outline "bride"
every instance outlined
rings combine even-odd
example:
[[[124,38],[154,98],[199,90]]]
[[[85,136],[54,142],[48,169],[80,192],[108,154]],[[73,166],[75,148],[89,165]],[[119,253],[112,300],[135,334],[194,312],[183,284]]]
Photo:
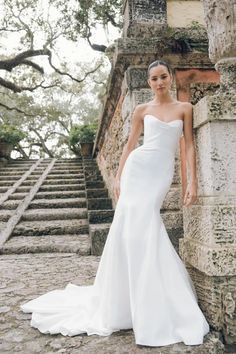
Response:
[[[154,94],[154,98],[148,103],[137,105],[133,113],[130,135],[121,156],[114,184],[114,191],[117,201],[114,215],[99,264],[93,285],[86,286],[69,284],[63,289],[56,289],[38,297],[22,305],[21,309],[25,312],[32,312],[31,325],[44,333],[72,336],[81,334],[106,336],[123,329],[133,329],[136,344],[151,346],[163,346],[183,341],[187,345],[198,345],[203,343],[204,336],[210,331],[209,325],[199,306],[196,290],[182,260],[171,243],[160,213],[163,201],[172,183],[174,173],[175,155],[180,138],[183,133],[185,140],[186,158],[190,176],[182,204],[189,207],[196,201],[197,193],[196,163],[192,129],[192,107],[190,103],[177,101],[171,96],[170,91],[173,75],[170,67],[165,61],[155,61],[148,66],[148,82]],[[135,148],[142,130],[144,134],[143,144]]]
[[[170,93],[170,89],[173,81],[173,76],[171,67],[165,61],[157,60],[149,65],[148,70],[148,83],[154,94],[154,98],[152,101],[142,104],[137,105],[133,113],[131,130],[128,141],[125,146],[122,153],[118,170],[115,179],[114,190],[116,198],[118,198],[120,191],[120,178],[126,159],[137,143],[139,137],[143,130],[145,114],[152,115],[158,119],[162,118],[162,122],[170,123],[173,117],[183,120],[184,126],[184,134],[186,150],[187,154],[186,155],[189,165],[191,177],[184,196],[183,205],[188,206],[194,203],[197,197],[197,188],[196,165],[195,153],[193,140],[192,127],[192,104],[188,102],[183,102],[173,99]]]

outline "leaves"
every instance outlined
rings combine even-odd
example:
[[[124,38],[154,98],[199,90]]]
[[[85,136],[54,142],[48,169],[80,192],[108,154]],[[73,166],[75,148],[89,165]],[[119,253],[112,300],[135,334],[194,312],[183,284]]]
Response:
[[[104,51],[107,46],[102,44],[96,45],[91,43],[97,25],[106,27],[110,25],[120,27],[122,0],[67,0],[44,0],[40,1],[26,0],[2,0],[3,7],[2,15],[0,19],[0,30],[2,54],[0,60],[1,72],[5,73],[0,80],[1,99],[0,104],[0,123],[13,125],[19,129],[27,132],[27,136],[18,145],[18,153],[33,158],[44,155],[57,156],[72,154],[69,136],[71,128],[76,124],[88,124],[97,123],[102,100],[104,96],[107,78],[110,67],[110,63],[103,53],[99,59],[90,63],[80,64],[80,49],[79,44],[77,62],[67,62],[60,47],[61,40],[76,41],[80,38],[85,38],[89,41],[92,48]],[[14,46],[9,46],[12,42],[14,38]]]
[[[0,142],[9,143],[14,145],[26,137],[26,134],[22,131],[16,128],[15,126],[7,124],[0,124]]]

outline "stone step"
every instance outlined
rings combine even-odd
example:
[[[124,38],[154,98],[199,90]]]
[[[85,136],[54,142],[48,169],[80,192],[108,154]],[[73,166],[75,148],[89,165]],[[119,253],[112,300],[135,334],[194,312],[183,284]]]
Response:
[[[22,174],[27,171],[28,171],[29,168],[27,167],[4,167],[4,172],[8,173],[9,172],[16,172],[14,171],[18,172],[22,172]]]
[[[14,193],[10,195],[9,194],[8,200],[21,200],[25,198],[28,194],[27,192],[23,193],[16,193],[18,192]]]
[[[14,210],[16,209],[20,202],[20,200],[8,200],[6,201],[0,205],[0,210]]]
[[[13,171],[19,169],[24,169],[28,170],[29,169],[33,166],[34,166],[35,163],[31,164],[12,164],[8,163],[4,168],[4,172],[6,170],[11,170]],[[38,166],[40,165],[39,163]]]
[[[76,174],[76,175],[81,173],[82,175],[83,173],[83,169],[70,169],[72,168],[68,169],[60,170],[56,169],[52,169],[48,175],[63,174],[63,175],[66,174]]]
[[[65,179],[62,177],[61,179],[57,179],[45,180],[43,184],[44,185],[54,184],[54,185],[59,184],[63,184],[65,185],[70,184],[85,183],[84,178],[82,179],[77,178],[79,179],[72,178],[74,179]]]
[[[36,174],[40,174],[38,175],[42,174],[45,169],[45,167],[41,168],[43,167],[39,167],[37,168],[33,171],[32,172],[31,174],[35,175]]]
[[[26,210],[22,217],[21,221],[31,221],[50,220],[59,220],[80,219],[87,219],[88,215],[87,208],[56,208],[50,209],[46,208],[48,209],[30,209]],[[6,212],[5,212],[8,216],[9,212],[10,211]]]
[[[39,190],[40,192],[59,191],[72,191],[85,190],[85,183],[80,183],[82,184],[73,184],[59,185],[61,184],[55,185],[42,185]]]
[[[48,208],[52,209],[53,208],[82,208],[87,207],[87,202],[86,198],[66,198],[62,199],[37,199],[32,201],[29,206],[29,209]]]
[[[15,185],[14,184],[19,178],[15,180],[12,180],[0,181],[0,187],[9,186]]]
[[[86,198],[67,198],[61,199],[57,198],[59,199],[35,199],[30,203],[29,208],[29,209],[48,208],[78,208],[82,207],[82,208],[87,206],[87,203]],[[15,210],[21,201],[22,200],[8,200],[1,205],[0,206],[0,211],[1,209],[10,210]]]
[[[70,174],[66,173],[68,174],[48,174],[47,176],[47,180],[52,179],[75,179],[73,180],[80,179],[84,179],[84,174],[82,173],[78,173],[77,175],[75,174]]]
[[[29,192],[31,188],[31,186],[21,186],[16,189],[16,193],[20,193]]]
[[[88,168],[92,167],[99,168],[97,162],[91,161],[93,162],[85,163],[83,164],[84,168]]]
[[[97,209],[95,210],[102,209],[112,209],[112,202],[110,198],[88,198],[87,200],[88,206],[88,210],[92,210]]]
[[[85,164],[84,167],[85,170],[89,170],[95,168],[93,169],[100,170],[98,164],[96,163],[91,163],[89,164]]]
[[[111,223],[113,219],[114,213],[114,209],[108,209],[106,210],[89,210],[88,213],[88,217],[89,223],[93,224],[102,223]]]
[[[21,235],[28,236],[56,235],[59,234],[84,234],[88,233],[88,219],[71,219],[69,220],[50,220],[42,221],[44,220],[36,221],[23,221],[18,224],[13,231],[12,236],[16,237]]]
[[[22,167],[26,168],[30,168],[34,163],[20,163],[16,162],[18,163],[10,163],[6,166],[8,166],[8,168],[13,168],[18,167],[22,168]]]
[[[96,189],[88,189],[86,190],[87,194],[87,197],[90,198],[107,198],[108,196],[108,192],[107,188],[100,188]]]
[[[52,199],[57,198],[61,199],[68,198],[73,198],[77,197],[80,198],[84,198],[86,197],[86,193],[85,190],[80,190],[82,191],[59,191],[43,192],[39,192],[35,195],[35,199]],[[11,194],[8,198],[8,200],[21,200],[27,196],[28,194],[27,192],[21,193],[16,192],[16,193]]]
[[[53,168],[61,170],[62,169],[67,169],[71,168],[76,169],[83,169],[83,165],[81,162],[80,164],[78,163],[79,164],[71,163],[69,164],[65,163],[61,163],[59,164],[55,163]]]
[[[93,172],[93,171],[97,173],[101,173],[100,170],[97,165],[92,165],[90,166],[85,166],[84,169],[85,173],[89,173]]]
[[[20,176],[13,176],[8,175],[4,176],[0,176],[0,181],[14,181],[14,182],[18,180],[19,178],[20,180]]]
[[[35,181],[36,182],[42,174],[42,173],[39,174],[29,175],[25,181]]]
[[[100,175],[88,175],[90,176],[85,176],[86,183],[91,182],[89,181],[96,182],[94,181],[101,182],[103,181],[103,177]]]
[[[102,223],[100,224],[89,224],[89,232],[91,240],[91,254],[94,255],[101,256],[109,231],[111,223]]]
[[[70,167],[68,166],[62,167],[54,166],[50,172],[51,173],[57,172],[59,174],[67,172],[71,173],[69,172],[71,171],[75,173],[82,173],[84,172],[83,167],[72,167],[74,166]]]
[[[96,164],[97,166],[97,162],[96,159],[92,158],[93,159],[83,159],[83,163],[85,166],[91,164]]]
[[[5,193],[8,189],[8,186],[3,186],[5,187],[0,187],[0,192],[1,194]]]
[[[91,251],[90,242],[90,238],[88,234],[82,235],[57,235],[31,236],[22,236],[14,237],[8,240],[0,249],[0,254],[15,254],[38,253],[76,253],[82,256],[90,255]]]
[[[77,159],[63,159],[57,160],[56,159],[55,164],[83,164],[83,162],[81,158]]]
[[[26,179],[28,180],[26,180],[20,184],[22,185],[20,186],[31,186],[31,188],[34,184],[35,186],[35,184],[37,180],[38,179],[32,180]]]
[[[78,191],[57,191],[43,192],[39,192],[35,195],[35,199],[45,199],[62,198],[60,199],[69,198],[76,198],[74,197],[81,198],[86,198],[86,194],[85,190],[82,190]]]
[[[0,221],[0,231],[1,231],[6,227],[7,223],[7,221]]]
[[[12,171],[10,172],[0,171],[0,176],[2,177],[6,176],[13,177],[17,178],[18,176],[18,178],[22,176],[23,175],[21,171]]]
[[[31,165],[37,162],[39,160],[37,159],[24,160],[22,159],[14,159],[16,160],[9,161],[9,165],[20,164],[29,164]]]
[[[10,218],[13,213],[13,211],[11,210],[1,210],[0,213],[0,221],[3,222],[7,222],[9,218]]]
[[[86,182],[86,188],[89,189],[97,189],[104,188],[105,186],[104,181],[90,181]]]

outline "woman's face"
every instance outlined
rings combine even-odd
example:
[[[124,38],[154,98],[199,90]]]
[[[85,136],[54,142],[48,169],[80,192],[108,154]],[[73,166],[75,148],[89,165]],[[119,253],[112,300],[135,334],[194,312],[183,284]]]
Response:
[[[150,69],[149,75],[148,82],[153,92],[159,95],[162,95],[167,93],[171,86],[172,80],[172,78],[168,71],[167,67],[163,65],[159,65],[154,67]]]

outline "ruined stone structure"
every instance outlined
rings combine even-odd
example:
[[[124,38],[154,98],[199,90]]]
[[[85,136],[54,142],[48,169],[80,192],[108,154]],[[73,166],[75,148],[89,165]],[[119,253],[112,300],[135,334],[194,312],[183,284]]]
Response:
[[[194,106],[194,131],[197,154],[199,186],[199,198],[195,205],[183,210],[181,197],[185,191],[187,178],[184,151],[184,136],[180,141],[179,150],[176,156],[176,169],[172,187],[167,195],[161,211],[170,238],[184,260],[196,286],[200,305],[213,329],[222,334],[224,343],[232,344],[236,342],[235,297],[235,196],[235,161],[232,154],[236,151],[235,130],[233,111],[235,104],[232,90],[235,86],[235,48],[233,42],[235,27],[233,0],[220,2],[207,0],[203,1],[151,0],[128,0],[124,2],[124,24],[122,37],[117,40],[109,53],[112,65],[108,90],[96,138],[94,154],[115,206],[112,187],[123,147],[128,138],[133,109],[137,104],[150,100],[152,93],[148,87],[146,74],[149,63],[157,59],[167,60],[173,68],[175,77],[172,93],[179,100],[192,102]],[[208,51],[208,34],[210,46],[210,59]],[[139,144],[143,143],[141,136]]]

